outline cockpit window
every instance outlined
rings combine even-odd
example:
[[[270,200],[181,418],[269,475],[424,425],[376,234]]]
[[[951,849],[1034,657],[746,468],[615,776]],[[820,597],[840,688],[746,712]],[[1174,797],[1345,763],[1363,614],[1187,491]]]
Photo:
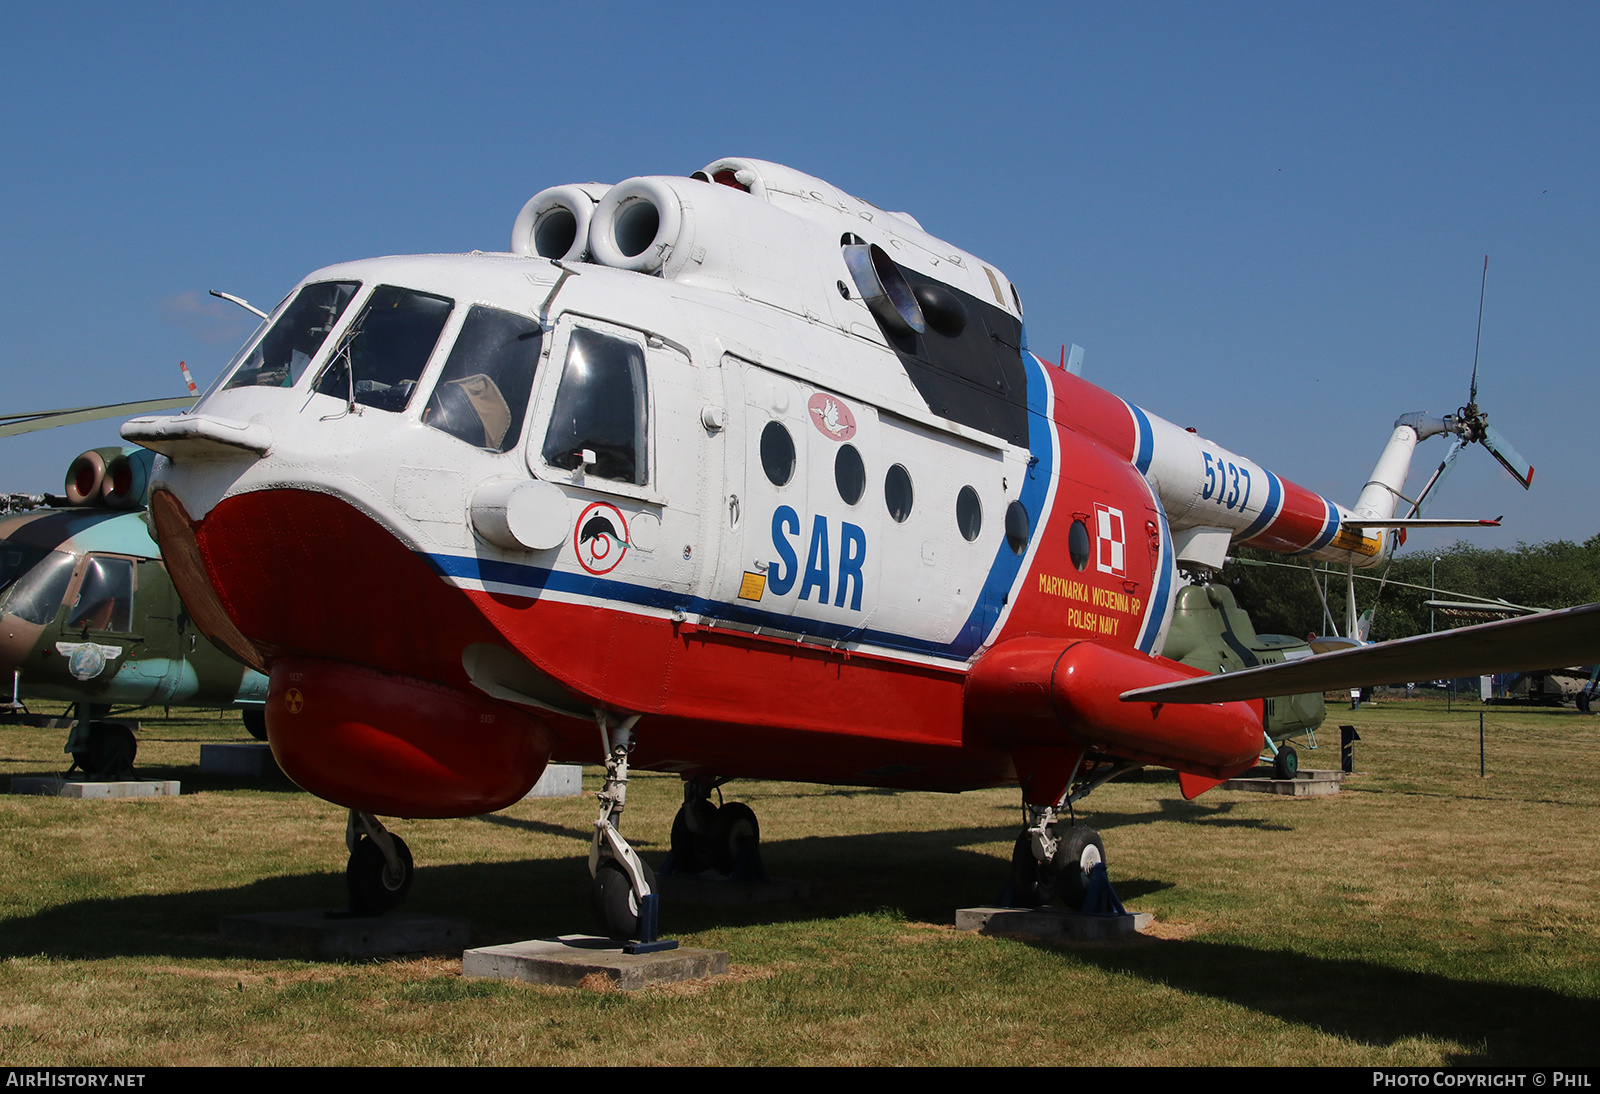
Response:
[[[269,331],[246,356],[225,385],[225,389],[253,386],[292,387],[321,347],[359,287],[360,282],[326,282],[304,286]]]
[[[75,559],[72,555],[58,551],[47,551],[42,553],[25,555],[17,560],[19,568],[5,576],[7,582],[0,594],[0,614],[8,614],[42,627],[54,618],[65,594],[73,572]],[[3,553],[5,559],[9,560],[16,545],[7,543]],[[20,548],[26,552],[37,549]]]
[[[381,285],[374,289],[366,304],[342,337],[316,383],[316,392],[384,410],[397,412],[405,409],[455,303],[448,298],[394,286]]]
[[[630,340],[608,336],[583,328],[573,329],[561,380],[542,453],[549,465],[571,471],[585,465],[586,474],[641,486],[646,482],[646,378],[643,348]],[[592,453],[593,463],[586,465],[584,452]]]
[[[124,558],[90,556],[68,624],[71,629],[84,628],[94,631],[128,632],[132,628],[133,562]]]
[[[496,452],[509,451],[518,441],[542,345],[542,329],[536,320],[490,307],[473,306],[468,313],[424,413],[422,421],[474,446]]]

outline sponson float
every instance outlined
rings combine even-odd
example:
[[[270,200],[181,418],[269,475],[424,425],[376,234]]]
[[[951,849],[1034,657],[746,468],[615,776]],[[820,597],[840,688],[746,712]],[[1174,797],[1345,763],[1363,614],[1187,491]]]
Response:
[[[739,802],[715,808],[710,791],[742,776],[947,791],[1020,783],[1031,818],[1017,845],[1015,888],[1022,899],[1075,898],[1103,847],[1086,828],[1056,833],[1056,812],[1109,777],[1145,763],[1177,769],[1191,795],[1252,765],[1275,728],[1261,689],[1225,702],[1121,701],[1125,692],[1213,674],[1234,654],[1187,631],[1177,660],[1162,656],[1174,613],[1237,612],[1223,590],[1203,587],[1235,542],[1363,567],[1386,557],[1412,450],[1421,435],[1466,429],[1459,418],[1402,420],[1354,508],[1346,509],[1027,352],[1020,293],[998,268],[816,178],[767,162],[727,158],[690,175],[555,187],[535,195],[515,218],[510,253],[386,257],[317,270],[279,304],[192,413],[127,422],[124,437],[158,451],[151,507],[160,545],[192,616],[212,639],[270,676],[267,731],[282,768],[309,791],[350,809],[351,890],[361,908],[395,903],[411,880],[410,854],[376,818],[482,814],[518,800],[552,759],[609,765],[590,863],[597,903],[612,932],[628,935],[653,877],[617,831],[629,765],[682,774],[686,796],[671,838],[675,869],[726,868],[757,836],[755,815]],[[1246,665],[1284,661],[1284,651],[1256,642]],[[1321,717],[1286,703],[1280,731]]]

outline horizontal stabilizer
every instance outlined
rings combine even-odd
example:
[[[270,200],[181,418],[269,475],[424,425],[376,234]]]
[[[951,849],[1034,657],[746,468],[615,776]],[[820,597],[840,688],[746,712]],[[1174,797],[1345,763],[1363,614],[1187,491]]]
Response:
[[[1243,671],[1130,690],[1120,695],[1124,702],[1217,703],[1367,686],[1384,683],[1452,678],[1600,662],[1600,603],[1328,653]]]
[[[1502,519],[1498,517],[1493,519],[1449,518],[1404,518],[1370,519],[1347,518],[1341,519],[1341,525],[1346,528],[1362,529],[1373,528],[1448,528],[1499,527]]]

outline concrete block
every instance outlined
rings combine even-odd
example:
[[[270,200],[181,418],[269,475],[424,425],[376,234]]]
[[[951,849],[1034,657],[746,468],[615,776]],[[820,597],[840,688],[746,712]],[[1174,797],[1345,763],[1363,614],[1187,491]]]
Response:
[[[202,744],[200,754],[200,769],[205,774],[252,778],[281,778],[282,774],[268,744],[264,742]]]
[[[1296,797],[1325,796],[1340,793],[1345,773],[1338,770],[1314,770],[1306,769],[1298,772],[1295,779],[1277,779],[1270,777],[1238,777],[1222,783],[1220,789],[1272,794]]]
[[[962,930],[973,930],[992,935],[1017,935],[1084,942],[1105,940],[1125,937],[1149,926],[1154,917],[1149,913],[1132,913],[1120,916],[1097,916],[1083,915],[1056,908],[1024,908],[979,907],[956,910],[956,928]]]
[[[470,942],[470,923],[463,919],[395,912],[379,916],[355,916],[345,912],[306,910],[229,916],[222,918],[219,929],[224,937],[275,949],[322,957],[365,957],[460,949]]]
[[[529,799],[579,796],[582,792],[582,764],[549,764],[538,781],[525,796],[524,801]]]
[[[500,978],[563,986],[577,986],[589,976],[601,976],[618,990],[637,990],[646,986],[727,975],[730,957],[726,951],[681,948],[649,954],[631,955],[622,952],[622,943],[611,939],[574,935],[467,950],[463,955],[463,976]]]
[[[713,875],[674,875],[657,875],[657,888],[664,902],[693,904],[704,906],[723,906],[783,902],[804,899],[810,897],[810,883],[802,880],[773,879],[765,883],[750,884],[735,882]]]
[[[178,796],[181,791],[180,780],[148,780],[98,781],[50,776],[19,776],[11,777],[11,793],[85,799],[119,799],[160,796]]]

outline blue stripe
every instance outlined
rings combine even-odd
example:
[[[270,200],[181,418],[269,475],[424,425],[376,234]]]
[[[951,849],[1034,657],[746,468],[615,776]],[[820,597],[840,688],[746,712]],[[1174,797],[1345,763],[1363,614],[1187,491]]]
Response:
[[[1255,521],[1236,537],[1237,541],[1242,542],[1248,541],[1265,530],[1277,516],[1282,504],[1283,493],[1280,479],[1274,474],[1267,470],[1269,492],[1267,500],[1260,514]]]
[[[1312,543],[1300,551],[1296,552],[1297,555],[1311,554],[1320,550],[1330,542],[1338,532],[1340,525],[1338,514],[1333,504],[1324,498],[1320,498],[1324,504],[1326,512],[1324,529]]]
[[[1161,547],[1157,562],[1159,572],[1154,596],[1149,606],[1144,624],[1136,644],[1138,649],[1147,654],[1151,654],[1165,619],[1175,573],[1175,564],[1170,548],[1171,535],[1167,519],[1159,498],[1152,489],[1151,496],[1155,503],[1161,524]]]
[[[1137,470],[1142,476],[1147,473],[1153,457],[1153,432],[1147,415],[1139,407],[1125,402],[1133,417],[1137,428],[1137,444],[1134,461]]]

